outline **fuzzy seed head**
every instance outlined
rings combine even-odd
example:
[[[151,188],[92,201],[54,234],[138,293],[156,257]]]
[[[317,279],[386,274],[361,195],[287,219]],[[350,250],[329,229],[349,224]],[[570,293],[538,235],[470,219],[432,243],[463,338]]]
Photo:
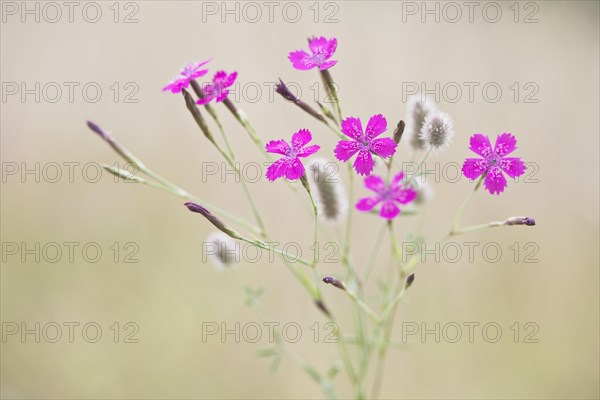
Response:
[[[427,115],[436,111],[435,103],[429,98],[420,94],[417,94],[409,97],[407,104],[407,111],[405,132],[404,134],[410,139],[409,142],[413,149],[418,150],[422,150],[426,148],[426,145],[420,137],[420,132]]]
[[[207,255],[217,270],[223,270],[224,268],[233,266],[233,264],[238,263],[240,259],[240,248],[239,244],[223,232],[216,231],[208,236],[204,244],[204,255]]]
[[[430,147],[436,150],[440,150],[446,147],[451,143],[454,133],[453,123],[451,117],[446,112],[436,112],[428,114],[421,129],[420,138],[426,145],[428,149]]]
[[[340,178],[338,171],[339,167],[337,163],[331,162],[324,159],[312,159],[308,171],[308,178],[311,190],[315,197],[319,216],[332,223],[338,223],[344,219],[348,209],[348,204]]]

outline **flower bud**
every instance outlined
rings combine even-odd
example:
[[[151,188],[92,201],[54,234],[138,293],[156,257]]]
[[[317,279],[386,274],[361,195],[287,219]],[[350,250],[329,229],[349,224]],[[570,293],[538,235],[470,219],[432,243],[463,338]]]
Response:
[[[327,122],[324,116],[319,113],[309,105],[301,100],[293,94],[280,78],[278,85],[276,83],[275,91],[279,94],[286,100],[290,101],[309,114],[322,122]]]
[[[216,227],[216,228],[225,233],[229,236],[234,238],[238,238],[239,234],[225,225],[218,217],[213,214],[208,210],[202,206],[198,204],[192,202],[188,202],[184,204],[190,211],[201,214],[203,216]]]
[[[181,89],[186,103],[186,106],[192,115],[197,124],[205,136],[212,142],[214,142],[213,136],[205,120],[197,106],[195,101],[190,93],[185,89]]]
[[[400,120],[393,134],[393,139],[396,144],[398,144],[400,141],[402,136],[405,129],[405,122],[402,120]]]
[[[530,217],[520,216],[514,216],[516,217],[511,217],[506,220],[505,224],[510,226],[513,225],[520,225],[535,226],[536,222],[534,218]]]
[[[322,279],[324,283],[333,285],[335,287],[345,291],[346,289],[345,284],[341,281],[331,276],[327,276]]]

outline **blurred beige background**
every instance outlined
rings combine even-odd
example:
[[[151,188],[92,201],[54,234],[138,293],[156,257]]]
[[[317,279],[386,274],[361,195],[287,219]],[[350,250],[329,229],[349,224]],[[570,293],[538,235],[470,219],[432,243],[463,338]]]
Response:
[[[452,146],[431,161],[460,163],[468,155],[468,137],[478,131],[494,136],[506,130],[518,136],[517,156],[538,165],[537,183],[511,182],[501,197],[479,192],[464,215],[465,226],[522,214],[536,217],[539,226],[496,229],[464,236],[458,242],[497,242],[504,252],[499,263],[484,262],[479,251],[474,262],[442,263],[429,262],[417,269],[417,279],[399,310],[396,329],[403,323],[497,322],[504,333],[499,343],[487,343],[478,332],[472,344],[464,338],[457,343],[412,340],[408,349],[390,351],[382,394],[388,398],[599,398],[598,292],[599,192],[599,4],[592,1],[518,3],[517,23],[513,2],[501,2],[502,18],[493,24],[481,15],[487,3],[478,3],[472,24],[463,5],[461,20],[451,24],[455,12],[439,3],[440,22],[405,13],[418,3],[383,1],[278,4],[269,23],[267,6],[258,1],[263,17],[253,24],[254,11],[239,3],[240,21],[230,14],[221,22],[222,3],[216,1],[217,15],[203,15],[203,2],[136,1],[127,3],[97,2],[103,16],[94,24],[81,17],[84,6],[92,19],[95,10],[79,2],[70,23],[64,6],[62,19],[52,23],[56,13],[39,2],[40,21],[25,13],[25,23],[4,1],[1,31],[1,103],[2,208],[1,318],[5,335],[11,323],[46,326],[51,322],[63,326],[63,337],[55,343],[29,335],[22,341],[19,334],[3,337],[1,357],[1,396],[11,398],[316,398],[322,394],[305,375],[285,360],[275,374],[269,372],[270,360],[255,355],[266,343],[202,342],[202,322],[235,324],[256,321],[235,280],[202,261],[202,242],[212,229],[205,220],[184,210],[181,200],[146,187],[118,182],[106,174],[94,183],[95,164],[83,170],[88,163],[120,162],[113,152],[84,126],[88,118],[108,129],[151,167],[198,196],[250,219],[251,215],[238,184],[211,177],[202,182],[202,162],[221,161],[194,126],[180,97],[160,91],[184,63],[212,58],[210,77],[216,69],[237,70],[246,95],[236,99],[265,139],[287,138],[300,127],[310,128],[322,148],[319,155],[331,158],[335,137],[308,116],[271,94],[266,83],[281,78],[301,85],[303,98],[312,100],[316,72],[294,71],[286,58],[288,51],[305,47],[307,35],[337,36],[339,44],[332,73],[339,85],[344,114],[364,118],[383,112],[391,126],[406,114],[402,83],[460,83],[464,96],[453,103],[442,97],[438,106],[452,115],[457,133]],[[262,305],[268,321],[297,322],[304,334],[294,348],[325,372],[336,355],[336,345],[312,342],[310,326],[326,322],[282,264],[265,262],[240,264],[237,272],[245,282],[266,288]],[[281,181],[271,185],[263,180],[250,186],[274,238],[281,241],[309,242],[311,221]],[[456,209],[473,185],[463,180],[457,183],[439,182],[424,221],[426,234],[432,241],[447,230]],[[7,254],[8,243],[80,243],[72,263],[64,253],[56,264]],[[381,222],[370,215],[355,216],[354,258],[364,265]],[[248,137],[222,107],[217,108],[242,162],[262,161]],[[353,320],[346,296],[332,288],[323,287],[326,299],[348,332]],[[57,102],[51,85],[37,103],[33,96],[8,95],[6,91],[24,82],[30,87],[56,82],[64,89]],[[58,162],[63,175],[56,184],[32,175],[6,174],[11,167],[34,169],[37,162],[41,169]],[[512,324],[536,323],[538,343],[514,343]],[[387,240],[368,292],[377,294],[376,280],[387,276]],[[97,264],[84,261],[80,249],[87,243],[97,243],[104,253]],[[504,91],[496,104],[482,98],[481,86],[495,81]],[[98,343],[83,340],[80,327],[92,321],[103,329]],[[85,98],[80,89],[92,81],[103,90],[96,103]],[[398,219],[398,233],[402,239],[418,223],[414,217]],[[528,241],[538,245],[537,263],[523,263]],[[136,323],[138,343],[124,343],[126,322]],[[352,394],[343,372],[335,380],[340,398]],[[136,263],[123,263],[129,241],[137,244]],[[536,103],[525,103],[527,82],[537,84]],[[69,343],[65,322],[78,322],[73,343]],[[464,82],[480,82],[471,103]],[[339,273],[341,265],[326,264],[320,273]],[[516,263],[509,247],[516,241],[522,250]],[[64,82],[77,82],[71,103]],[[114,322],[120,323],[118,343],[114,343]],[[520,91],[516,101],[510,87],[517,81]],[[116,242],[121,250],[115,262],[111,247]],[[72,183],[65,162],[75,166]],[[533,11],[538,23],[523,23]],[[303,13],[294,24],[296,7]],[[138,23],[122,23],[127,16]]]

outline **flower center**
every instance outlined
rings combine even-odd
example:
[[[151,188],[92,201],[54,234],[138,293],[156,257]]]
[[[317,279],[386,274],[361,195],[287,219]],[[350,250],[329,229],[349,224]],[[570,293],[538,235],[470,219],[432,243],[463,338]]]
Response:
[[[312,56],[313,60],[318,66],[322,65],[325,60],[325,55],[322,53],[317,53]]]
[[[493,167],[499,165],[502,159],[501,157],[494,152],[491,152],[486,158],[486,162],[488,166],[489,167]]]

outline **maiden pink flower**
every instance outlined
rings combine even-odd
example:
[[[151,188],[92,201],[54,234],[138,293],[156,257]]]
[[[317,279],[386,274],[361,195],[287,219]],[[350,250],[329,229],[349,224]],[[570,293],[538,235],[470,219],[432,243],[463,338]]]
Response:
[[[397,145],[392,138],[375,138],[383,133],[387,128],[387,121],[380,113],[371,117],[364,132],[359,118],[351,117],[347,118],[342,121],[342,133],[354,140],[345,140],[339,141],[334,151],[335,155],[338,160],[346,162],[355,154],[358,153],[357,157],[353,165],[356,171],[360,175],[369,175],[372,171],[374,167],[374,162],[371,153],[372,152],[385,159],[390,157],[395,153]]]
[[[334,60],[329,60],[333,55],[337,46],[337,38],[327,39],[323,37],[316,38],[314,37],[309,40],[309,48],[312,54],[312,56],[303,50],[293,51],[289,53],[288,58],[292,63],[293,67],[299,70],[309,70],[317,67],[321,70],[325,70],[335,65],[338,62]]]
[[[182,90],[182,88],[187,88],[191,80],[204,76],[208,71],[208,69],[203,69],[201,68],[211,60],[209,60],[199,63],[192,63],[184,67],[180,74],[166,86],[161,90],[166,91],[170,91],[173,93],[180,93]]]
[[[375,175],[371,175],[365,178],[364,183],[367,188],[375,192],[375,196],[360,199],[356,205],[357,209],[363,211],[370,211],[381,202],[382,206],[379,215],[383,218],[390,220],[394,218],[400,213],[400,208],[395,204],[406,204],[414,200],[418,193],[412,188],[408,186],[403,182],[404,174],[401,172],[394,177],[388,188],[381,177]]]
[[[315,153],[320,149],[320,145],[314,145],[305,147],[312,139],[311,132],[307,129],[301,129],[292,135],[291,146],[284,140],[271,140],[266,145],[266,151],[270,153],[280,154],[284,156],[270,165],[267,170],[266,176],[269,181],[274,181],[283,176],[290,180],[296,180],[301,178],[305,173],[305,169],[299,158],[307,157]]]
[[[470,149],[483,158],[467,158],[464,162],[462,169],[464,176],[472,180],[476,179],[485,173],[484,185],[490,194],[500,194],[508,184],[503,174],[506,173],[509,177],[514,178],[520,176],[524,173],[526,168],[521,158],[505,157],[516,149],[516,139],[511,133],[503,133],[497,137],[494,148],[492,149],[489,138],[481,134],[475,134],[470,139]]]
[[[229,92],[228,88],[234,84],[237,76],[237,72],[233,72],[229,74],[222,70],[217,72],[214,76],[212,83],[205,84],[203,88],[204,97],[198,100],[197,104],[203,105],[208,103],[214,99],[216,99],[216,102],[220,102],[224,100],[227,96]]]

